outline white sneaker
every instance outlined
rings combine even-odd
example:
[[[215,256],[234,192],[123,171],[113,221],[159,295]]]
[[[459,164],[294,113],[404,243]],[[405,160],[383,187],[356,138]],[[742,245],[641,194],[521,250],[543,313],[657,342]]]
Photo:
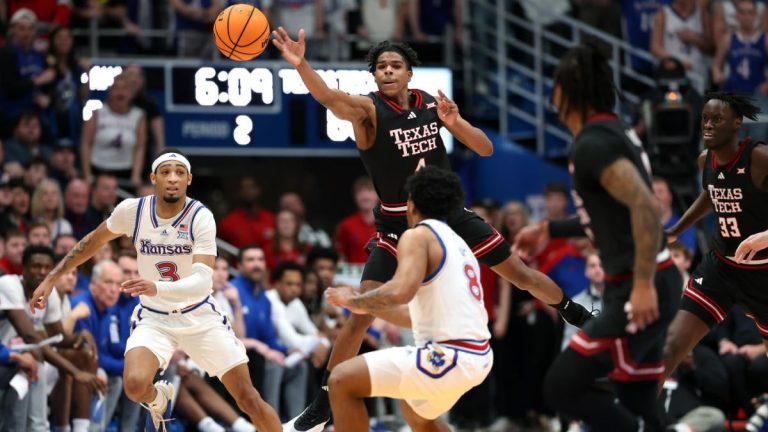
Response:
[[[154,386],[158,392],[162,394],[166,401],[165,405],[161,407],[153,407],[148,404],[142,404],[143,407],[149,410],[150,414],[147,418],[145,429],[148,432],[163,431],[167,431],[166,423],[170,421],[170,416],[172,409],[172,402],[175,395],[175,386],[168,381],[162,380],[155,383]]]

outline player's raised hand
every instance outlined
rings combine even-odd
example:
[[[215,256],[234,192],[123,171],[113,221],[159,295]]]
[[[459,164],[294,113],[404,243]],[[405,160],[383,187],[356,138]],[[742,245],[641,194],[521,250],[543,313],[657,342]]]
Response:
[[[741,263],[749,262],[753,259],[756,253],[768,247],[768,231],[758,233],[754,234],[741,242],[735,253],[735,261]]]
[[[157,288],[155,283],[144,279],[139,278],[125,281],[121,285],[121,292],[131,295],[132,297],[136,297],[140,295],[151,296],[157,295]]]
[[[47,298],[51,293],[53,289],[53,284],[46,279],[37,287],[30,298],[30,303],[29,303],[31,311],[34,313],[35,310],[41,310],[45,308],[47,303]]]
[[[546,245],[549,240],[549,236],[547,222],[545,221],[540,223],[529,225],[520,230],[515,236],[512,251],[524,260],[529,260],[534,256]]]
[[[284,59],[289,63],[296,67],[300,64],[304,57],[305,51],[305,32],[303,28],[299,30],[297,41],[292,40],[286,30],[281,26],[272,32],[273,35],[272,42],[280,51]]]
[[[630,334],[644,329],[659,318],[657,294],[653,282],[637,281],[634,282],[629,301],[625,305],[625,311],[629,322],[626,329]]]
[[[452,126],[458,118],[459,112],[457,104],[451,100],[440,90],[438,90],[438,95],[436,98],[438,115],[442,122],[447,126]]]
[[[352,301],[358,294],[352,287],[346,286],[341,286],[337,287],[329,287],[325,292],[326,299],[329,304],[347,309],[356,314],[366,314],[369,312],[362,308],[356,307],[352,305]]]

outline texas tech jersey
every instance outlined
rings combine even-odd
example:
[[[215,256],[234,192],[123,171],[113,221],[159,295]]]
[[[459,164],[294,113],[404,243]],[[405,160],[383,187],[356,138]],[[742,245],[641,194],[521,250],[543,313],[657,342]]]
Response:
[[[761,191],[754,185],[751,174],[751,155],[755,146],[764,144],[746,138],[740,144],[739,150],[734,159],[727,165],[719,165],[714,154],[708,150],[702,176],[702,185],[709,195],[716,220],[713,245],[715,252],[724,257],[733,257],[740,243],[751,235],[768,229],[768,193]],[[767,259],[768,253],[762,252],[753,257],[753,261]]]
[[[137,254],[138,271],[141,278],[151,281],[176,281],[191,274],[194,255],[216,255],[216,226],[212,213],[199,201],[187,197],[183,210],[172,218],[162,219],[156,215],[156,196],[149,196],[141,198],[124,200],[115,209],[107,221],[107,227],[111,232],[125,235],[132,238]],[[155,296],[141,296],[141,303],[145,306],[164,311],[180,309],[203,300],[206,297],[186,299],[177,303]]]
[[[442,124],[437,115],[437,102],[432,96],[420,90],[410,89],[411,108],[406,110],[396,103],[379,92],[369,94],[375,105],[377,120],[375,143],[367,150],[359,150],[363,162],[383,205],[390,208],[403,208],[408,198],[404,188],[407,179],[421,166],[432,165],[446,169],[450,167],[444,144],[439,134],[439,130]]]
[[[599,251],[606,274],[613,275],[622,274],[633,271],[635,256],[635,247],[629,210],[625,205],[613,198],[600,182],[600,177],[604,169],[617,160],[623,158],[628,159],[636,168],[650,191],[650,164],[642,149],[641,144],[628,128],[612,114],[598,114],[590,118],[574,141],[570,156],[570,169],[572,173],[574,202],[583,226]],[[659,237],[659,248],[663,249],[663,239]]]

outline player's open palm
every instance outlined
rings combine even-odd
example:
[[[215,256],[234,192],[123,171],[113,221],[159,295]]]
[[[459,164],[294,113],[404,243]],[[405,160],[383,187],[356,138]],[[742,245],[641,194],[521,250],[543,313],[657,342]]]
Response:
[[[300,64],[304,57],[305,51],[305,32],[303,28],[299,30],[297,41],[292,40],[286,30],[281,26],[274,30],[272,42],[280,51],[283,57],[287,62],[296,67]]]
[[[51,293],[54,285],[44,280],[35,290],[30,298],[30,308],[33,312],[36,310],[41,310],[46,307],[47,299]]]
[[[625,311],[630,321],[627,327],[628,332],[633,333],[644,329],[659,318],[657,294],[653,283],[641,283],[635,282],[630,297],[629,301],[625,307]]]
[[[123,293],[131,295],[132,297],[136,297],[141,295],[148,296],[153,296],[157,295],[157,287],[155,283],[144,279],[139,278],[137,279],[133,279],[123,282],[121,286],[121,290]]]
[[[752,235],[740,243],[735,253],[735,260],[738,262],[750,262],[758,252],[768,247],[768,231],[764,231]]]
[[[438,116],[443,123],[444,124],[449,127],[453,125],[458,118],[459,112],[457,104],[451,100],[440,90],[438,90],[437,105]]]
[[[538,253],[545,246],[549,239],[549,236],[546,227],[542,224],[533,224],[525,227],[518,232],[514,238],[513,251],[523,259],[526,260],[530,259]]]
[[[327,302],[331,305],[348,309],[352,312],[358,314],[366,314],[367,312],[365,309],[357,308],[352,305],[352,301],[357,295],[356,291],[352,288],[348,286],[341,286],[337,287],[329,287],[325,292]]]

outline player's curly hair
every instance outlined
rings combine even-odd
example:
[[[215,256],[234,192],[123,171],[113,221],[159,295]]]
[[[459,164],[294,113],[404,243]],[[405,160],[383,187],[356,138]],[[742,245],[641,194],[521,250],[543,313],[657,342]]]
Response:
[[[390,51],[396,52],[402,56],[406,63],[408,70],[412,70],[412,67],[421,65],[417,53],[408,44],[397,42],[384,41],[369,49],[365,59],[369,67],[369,72],[374,73],[378,59],[382,53]]]
[[[409,194],[409,198],[424,217],[444,220],[454,211],[461,208],[464,203],[464,195],[459,177],[453,172],[433,166],[426,166],[418,171],[407,180],[405,188]]]
[[[612,69],[600,51],[591,45],[576,46],[568,51],[562,59],[554,74],[554,87],[560,86],[562,93],[561,104],[557,108],[563,116],[573,111],[580,112],[585,122],[590,109],[598,112],[612,112],[616,103],[617,95]]]
[[[747,118],[754,121],[758,120],[758,115],[762,110],[753,103],[754,99],[746,95],[729,92],[710,92],[705,95],[705,103],[711,100],[718,100],[726,104],[731,109],[735,116],[742,118],[746,117]]]

